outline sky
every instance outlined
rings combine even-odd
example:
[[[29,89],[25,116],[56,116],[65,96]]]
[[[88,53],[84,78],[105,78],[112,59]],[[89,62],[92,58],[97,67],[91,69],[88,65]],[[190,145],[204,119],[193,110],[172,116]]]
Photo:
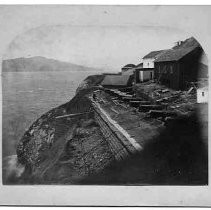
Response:
[[[194,36],[202,45],[207,43],[205,37],[211,33],[210,27],[202,31],[203,26],[208,24],[208,17],[210,13],[210,7],[178,6],[78,6],[64,6],[60,5],[54,6],[43,6],[0,6],[0,25],[1,29],[0,36],[3,41],[0,46],[0,50],[3,59],[8,59],[22,57],[42,56],[91,67],[116,70],[120,70],[122,66],[131,63],[137,64],[141,62],[142,57],[151,51],[171,48],[176,41],[185,39]]]

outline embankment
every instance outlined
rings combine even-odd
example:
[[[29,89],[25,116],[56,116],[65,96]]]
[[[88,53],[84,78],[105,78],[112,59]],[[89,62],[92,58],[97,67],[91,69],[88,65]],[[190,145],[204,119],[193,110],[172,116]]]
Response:
[[[176,121],[168,126],[159,135],[155,135],[152,140],[148,141],[147,133],[140,133],[139,138],[145,139],[148,143],[144,144],[144,149],[123,129],[111,119],[91,99],[91,94],[96,87],[103,79],[103,75],[95,75],[87,78],[77,89],[75,97],[69,102],[46,113],[33,123],[23,136],[18,145],[17,150],[18,163],[23,165],[25,169],[19,177],[12,177],[5,172],[3,178],[3,184],[121,184],[136,184],[140,185],[153,184],[207,184],[208,174],[206,149],[203,142],[201,141],[200,126],[196,115]],[[72,117],[58,118],[56,117],[76,113],[86,113]],[[152,131],[149,130],[150,134],[152,137]]]
[[[127,132],[116,122],[109,117],[101,108],[96,105],[98,104],[93,103],[93,106],[95,121],[99,124],[101,131],[109,145],[111,151],[117,161],[120,161],[125,159],[129,156],[138,153],[143,148],[134,140],[136,139],[131,138]]]

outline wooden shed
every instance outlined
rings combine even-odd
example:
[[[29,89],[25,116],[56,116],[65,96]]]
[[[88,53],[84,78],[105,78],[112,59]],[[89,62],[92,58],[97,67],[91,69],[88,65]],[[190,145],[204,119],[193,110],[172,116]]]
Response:
[[[208,86],[200,88],[197,89],[197,103],[208,103],[209,97],[208,90]]]
[[[155,61],[155,78],[157,82],[167,86],[173,89],[180,90],[178,89],[182,90],[186,88],[188,83],[191,82],[197,81],[198,77],[198,74],[200,70],[200,57],[202,56],[203,50],[199,43],[192,37],[182,42],[178,42],[176,46],[169,50],[166,50],[161,53]]]

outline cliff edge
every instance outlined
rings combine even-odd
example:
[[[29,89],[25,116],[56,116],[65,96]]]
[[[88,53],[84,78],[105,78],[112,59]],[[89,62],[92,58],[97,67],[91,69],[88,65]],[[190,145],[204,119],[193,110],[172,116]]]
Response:
[[[17,155],[18,163],[24,166],[25,169],[18,179],[7,177],[4,180],[4,184],[48,184],[77,183],[83,178],[99,171],[106,167],[114,159],[105,140],[102,135],[99,126],[95,123],[91,109],[91,103],[87,97],[103,79],[104,75],[93,75],[86,78],[76,90],[76,95],[68,102],[47,112],[34,122],[25,133],[19,142],[17,148]],[[87,114],[77,115],[70,117],[58,118],[56,117],[78,113],[85,113]]]

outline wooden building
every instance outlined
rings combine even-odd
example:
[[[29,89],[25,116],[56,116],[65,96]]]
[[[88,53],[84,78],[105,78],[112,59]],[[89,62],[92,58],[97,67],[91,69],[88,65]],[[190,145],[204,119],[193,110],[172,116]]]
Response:
[[[184,41],[177,42],[177,45],[172,48],[173,49],[163,51],[155,60],[155,78],[157,82],[167,86],[172,89],[181,90],[185,89],[188,85],[188,83],[197,81],[199,73],[202,69],[201,68],[200,59],[203,53],[203,50],[199,43],[192,37]]]
[[[106,75],[101,83],[102,86],[108,88],[115,88],[113,89],[122,88],[131,87],[133,83],[134,79],[133,75]]]
[[[208,103],[209,97],[208,90],[208,86],[200,88],[197,89],[197,103]]]

